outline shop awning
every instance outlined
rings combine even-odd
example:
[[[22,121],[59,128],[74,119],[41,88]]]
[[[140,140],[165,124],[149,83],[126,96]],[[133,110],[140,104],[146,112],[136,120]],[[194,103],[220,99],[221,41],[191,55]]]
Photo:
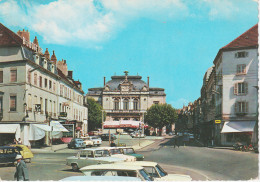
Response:
[[[0,133],[16,133],[18,128],[19,129],[20,129],[20,125],[18,124],[0,124]]]
[[[223,127],[221,133],[226,133],[243,132],[252,132],[254,131],[255,121],[228,121],[226,122],[225,122]]]
[[[52,131],[59,132],[69,132],[62,124],[61,125],[59,121],[52,121],[51,120],[50,125],[52,128],[53,126]]]
[[[142,123],[139,121],[127,120],[124,120],[120,121],[105,121],[104,124],[104,128],[137,128],[139,127],[139,123]]]
[[[44,131],[51,131],[51,127],[46,124],[31,124],[34,126],[43,130]]]
[[[119,121],[105,121],[103,126],[105,127],[103,128],[119,128],[120,126],[120,125]]]

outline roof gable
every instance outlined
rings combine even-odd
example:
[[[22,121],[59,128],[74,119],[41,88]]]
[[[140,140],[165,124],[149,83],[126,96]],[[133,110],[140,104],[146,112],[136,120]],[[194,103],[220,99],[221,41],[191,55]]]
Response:
[[[2,24],[0,22],[0,46],[17,46],[22,45],[23,41],[21,37],[16,34]]]
[[[228,44],[225,46],[221,48],[223,49],[234,48],[249,47],[254,46],[258,46],[258,24],[255,25],[244,33]]]

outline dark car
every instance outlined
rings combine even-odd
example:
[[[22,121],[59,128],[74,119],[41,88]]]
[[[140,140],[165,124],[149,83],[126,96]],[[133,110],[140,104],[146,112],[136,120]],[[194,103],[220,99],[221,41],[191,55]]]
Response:
[[[15,159],[18,153],[19,154],[21,155],[18,149],[16,148],[18,147],[4,146],[0,146],[0,164],[13,164],[13,166],[16,161]]]
[[[101,134],[100,136],[103,141],[109,141],[109,134]],[[110,139],[112,140],[116,140],[117,139],[115,135],[114,134],[110,134]]]
[[[68,148],[86,148],[86,145],[82,139],[78,138],[73,138],[68,145]]]

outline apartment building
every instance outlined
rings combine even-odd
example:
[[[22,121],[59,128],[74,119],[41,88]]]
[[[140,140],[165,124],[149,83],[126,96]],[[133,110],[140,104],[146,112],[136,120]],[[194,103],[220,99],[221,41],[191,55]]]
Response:
[[[66,60],[58,61],[54,51],[50,54],[47,48],[44,54],[39,44],[36,36],[32,43],[30,40],[30,33],[27,31],[18,31],[16,34],[0,23],[0,136],[1,144],[5,144],[16,138],[21,138],[24,144],[29,145],[41,137],[45,139],[45,143],[48,143],[47,135],[49,131],[46,126],[50,126],[52,121],[57,121],[68,129],[69,132],[63,133],[68,137],[73,137],[77,134],[87,132],[87,123],[88,113],[87,108],[84,104],[84,93],[80,82],[74,80],[72,76],[73,72],[68,70]],[[36,128],[41,130],[42,135],[35,137],[35,132]]]

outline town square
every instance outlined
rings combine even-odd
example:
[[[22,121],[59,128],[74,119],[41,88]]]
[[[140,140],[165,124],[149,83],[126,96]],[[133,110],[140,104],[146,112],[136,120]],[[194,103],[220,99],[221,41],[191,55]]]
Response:
[[[192,1],[176,0],[0,0],[0,181],[128,181],[212,181],[259,180],[259,125],[258,46],[258,0],[198,0]]]

